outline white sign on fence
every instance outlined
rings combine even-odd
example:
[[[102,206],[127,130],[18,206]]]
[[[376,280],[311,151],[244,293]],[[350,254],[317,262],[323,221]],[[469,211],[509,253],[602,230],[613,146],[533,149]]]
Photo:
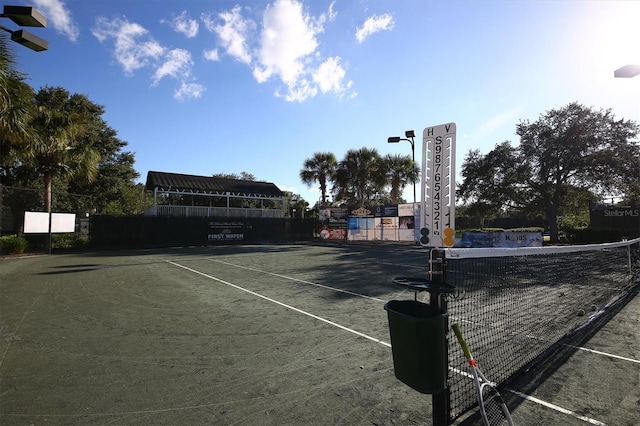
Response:
[[[24,217],[24,234],[35,233],[49,233],[49,218],[50,214],[46,212],[25,212]],[[71,213],[51,213],[51,233],[66,233],[75,232],[75,214]]]

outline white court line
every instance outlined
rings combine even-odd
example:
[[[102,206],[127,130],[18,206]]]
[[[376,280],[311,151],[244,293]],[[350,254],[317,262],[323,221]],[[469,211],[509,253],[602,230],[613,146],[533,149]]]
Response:
[[[251,271],[274,276],[285,279],[310,285],[327,289],[334,291],[339,292],[372,300],[384,303],[387,301],[380,299],[362,294],[349,291],[304,280],[291,277],[276,273],[274,273],[249,267],[226,262],[214,259],[208,258],[207,260],[242,269],[251,270]]]
[[[280,274],[266,271],[255,268],[245,266],[231,263],[215,259],[207,258],[208,261],[219,263],[230,266],[274,276],[285,279],[335,291],[384,303],[387,301],[381,299],[345,290],[308,281]],[[584,351],[613,358],[640,364],[640,360],[629,358],[587,348],[564,344],[562,345],[565,346]],[[527,336],[527,337],[538,340],[545,340],[537,338],[534,336]],[[462,321],[469,322],[465,320],[459,319]]]
[[[599,421],[579,414],[575,412],[526,394],[510,388],[504,388],[504,390],[526,400],[543,406],[563,414],[569,415],[575,418],[588,423],[600,426],[608,426],[604,423]],[[449,367],[450,370],[456,373],[466,377],[472,380],[474,379],[473,375],[453,367]],[[489,381],[492,386],[497,387],[496,383]]]
[[[640,360],[638,360],[609,353],[588,348],[575,346],[566,344],[565,346],[575,349],[588,352],[591,353],[601,355],[612,358],[618,359],[629,362],[640,364]]]
[[[253,295],[302,314],[313,318],[338,328],[383,345],[391,348],[391,344],[339,324],[329,320],[299,309],[292,306],[260,294],[223,280],[182,265],[172,261],[167,261],[168,263],[213,280]]]
[[[172,261],[167,260],[166,262],[173,265],[210,279],[248,293],[286,308],[318,320],[348,332],[388,347],[392,347],[390,343],[375,338],[347,327],[292,306],[228,282]],[[572,411],[556,405],[544,401],[515,390],[507,389],[510,392],[528,401],[539,404],[564,414],[570,415],[577,419],[599,426],[606,426],[606,424],[584,416],[579,415]],[[451,371],[470,377],[467,373],[465,373],[460,370],[450,367]],[[226,262],[215,261],[222,263]]]
[[[506,390],[528,401],[536,403],[542,405],[546,407],[564,414],[572,416],[579,420],[583,421],[590,424],[601,426],[607,426],[606,423],[601,422],[597,420],[584,416],[580,415],[577,413],[559,406],[547,402],[512,389],[507,388]]]
[[[567,347],[578,350],[590,353],[620,360],[633,363],[640,364],[640,360],[635,359],[613,354],[606,352],[601,351],[580,346],[577,346],[564,343],[561,343],[561,346]],[[482,323],[471,321],[451,315],[450,318],[456,320],[470,324],[475,325],[480,325],[486,327],[503,330],[506,328],[501,327],[497,327],[486,323]],[[538,337],[533,335],[528,334],[526,335],[521,335],[527,338],[544,342],[553,343],[554,341]],[[511,333],[511,335],[516,336],[516,333]]]

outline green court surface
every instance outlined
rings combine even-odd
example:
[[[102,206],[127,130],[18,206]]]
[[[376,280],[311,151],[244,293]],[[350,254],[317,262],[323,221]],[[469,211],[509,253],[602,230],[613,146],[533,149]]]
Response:
[[[0,425],[431,425],[431,397],[413,390],[395,379],[385,301],[413,298],[413,293],[391,283],[392,276],[426,274],[427,253],[418,246],[256,245],[16,257],[0,258]],[[640,297],[634,297],[588,340],[566,348],[556,357],[521,378],[504,392],[516,425],[640,425]],[[457,420],[456,424],[479,424],[473,412]]]

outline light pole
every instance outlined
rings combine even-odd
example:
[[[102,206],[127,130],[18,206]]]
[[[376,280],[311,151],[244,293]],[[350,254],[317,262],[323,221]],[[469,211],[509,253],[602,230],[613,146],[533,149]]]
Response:
[[[18,6],[4,6],[3,11],[0,17],[5,17],[10,19],[16,24],[20,26],[35,27],[46,27],[46,18],[39,12],[32,7]],[[1,25],[0,26],[1,29],[11,34],[11,40],[23,45],[28,48],[37,52],[43,51],[48,49],[49,42],[25,30],[12,30]]]
[[[395,137],[388,137],[388,143],[398,143],[401,141],[407,141],[411,144],[412,154],[412,163],[413,161],[412,167],[416,168],[415,167],[415,146],[414,142],[415,134],[414,130],[406,130],[405,133],[405,138]],[[415,207],[416,199],[416,183],[414,178],[413,180],[413,202]]]

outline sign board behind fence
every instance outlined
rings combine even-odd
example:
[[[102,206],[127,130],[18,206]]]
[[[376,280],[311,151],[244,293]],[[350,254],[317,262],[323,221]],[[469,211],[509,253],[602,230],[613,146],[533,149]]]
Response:
[[[51,215],[51,233],[68,233],[75,232],[75,214],[71,213],[54,213],[50,214],[46,212],[25,212],[24,219],[24,233],[49,233],[49,218]]]

